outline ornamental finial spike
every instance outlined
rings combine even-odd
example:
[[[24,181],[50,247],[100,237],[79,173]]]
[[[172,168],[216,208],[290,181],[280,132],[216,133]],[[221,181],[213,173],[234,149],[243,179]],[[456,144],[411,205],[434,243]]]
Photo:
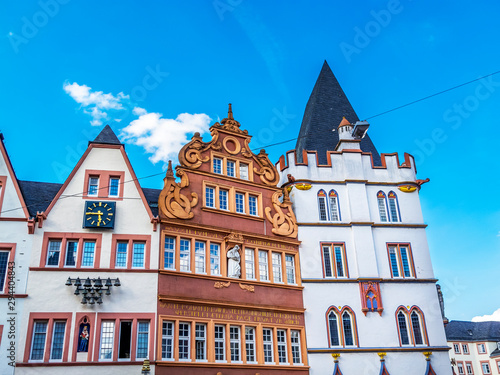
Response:
[[[166,176],[168,177],[172,177],[174,176],[172,166],[172,162],[170,159],[168,162],[168,166]]]
[[[233,104],[229,103],[228,114],[228,119],[229,119],[233,120],[234,118],[233,119],[232,105]]]

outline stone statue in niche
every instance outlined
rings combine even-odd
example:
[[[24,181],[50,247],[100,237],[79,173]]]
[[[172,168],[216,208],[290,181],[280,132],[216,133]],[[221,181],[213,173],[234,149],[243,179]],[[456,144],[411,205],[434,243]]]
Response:
[[[79,337],[78,348],[77,352],[88,352],[89,332],[89,326],[88,322],[86,323],[82,323],[80,326],[79,333],[80,331]]]
[[[234,247],[230,249],[227,253],[228,263],[228,277],[236,278],[240,278],[241,276],[241,270],[240,261],[241,259],[239,251],[240,247],[236,244]]]

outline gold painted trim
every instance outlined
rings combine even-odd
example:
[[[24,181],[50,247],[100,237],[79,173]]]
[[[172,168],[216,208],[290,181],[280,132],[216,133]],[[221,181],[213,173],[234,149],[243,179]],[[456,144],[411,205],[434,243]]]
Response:
[[[248,369],[259,370],[274,370],[299,371],[303,371],[308,373],[310,367],[306,365],[287,365],[251,364],[239,363],[235,364],[220,362],[213,363],[184,361],[184,362],[171,360],[173,361],[156,361],[156,366],[175,367],[207,367],[212,368],[237,369],[244,370]]]
[[[358,353],[362,352],[367,353],[380,353],[382,349],[385,352],[416,352],[439,351],[448,351],[452,348],[447,346],[433,347],[426,346],[424,347],[410,347],[388,348],[336,348],[314,349],[308,349],[307,352],[312,354],[317,353]]]
[[[186,304],[190,304],[201,305],[199,304],[214,306],[221,306],[233,308],[240,308],[250,310],[260,310],[274,312],[291,312],[299,314],[303,314],[306,309],[302,308],[293,308],[281,307],[274,305],[264,305],[246,304],[229,302],[225,302],[217,301],[217,302],[201,299],[188,299],[184,297],[180,297],[166,296],[158,295],[158,302],[169,302]],[[159,314],[159,316],[171,316],[166,314]],[[301,328],[305,326],[300,325]]]
[[[434,278],[418,279],[412,279],[406,278],[402,279],[382,278],[362,278],[340,279],[342,278],[336,279],[311,279],[306,278],[301,280],[303,284],[304,283],[358,283],[364,281],[378,281],[384,283],[435,283],[439,280]]]

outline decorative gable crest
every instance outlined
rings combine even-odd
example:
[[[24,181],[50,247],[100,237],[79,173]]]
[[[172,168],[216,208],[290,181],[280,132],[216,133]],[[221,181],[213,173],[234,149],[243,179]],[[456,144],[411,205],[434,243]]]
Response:
[[[185,187],[189,186],[189,180],[187,175],[181,170],[177,170],[176,175],[182,179],[179,183],[175,182],[175,178],[173,173],[171,160],[169,161],[168,168],[164,182],[164,187],[159,197],[158,202],[159,208],[161,213],[168,218],[189,219],[193,218],[194,213],[190,210],[198,204],[198,196],[195,192],[191,193],[191,201],[186,195],[181,194],[181,190]]]
[[[198,132],[194,134],[190,142],[185,145],[179,152],[179,160],[181,167],[192,169],[197,169],[205,163],[210,163],[211,159],[210,151],[220,152],[231,157],[237,157],[249,164],[252,168],[253,174],[257,175],[262,183],[269,186],[276,186],[279,181],[279,176],[275,167],[269,159],[265,150],[261,150],[258,154],[254,154],[251,150],[249,144],[251,138],[246,130],[241,130],[239,122],[234,119],[231,104],[229,104],[228,117],[223,119],[220,123],[217,122],[211,126],[210,130],[212,138],[209,142],[203,142],[202,138]]]

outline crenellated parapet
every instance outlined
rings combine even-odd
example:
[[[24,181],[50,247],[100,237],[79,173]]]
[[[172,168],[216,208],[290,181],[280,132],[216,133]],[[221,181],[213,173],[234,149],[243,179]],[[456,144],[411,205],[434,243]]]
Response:
[[[371,153],[355,150],[327,151],[327,164],[320,164],[317,151],[302,151],[303,162],[299,162],[294,149],[281,156],[276,166],[281,176],[280,180],[280,184],[285,184],[288,180],[288,175],[292,176],[298,181],[335,181],[342,182],[347,180],[368,181],[375,183],[400,184],[408,184],[413,185],[418,188],[421,184],[416,177],[416,169],[414,157],[408,153],[404,153],[404,160],[401,162],[397,153],[393,153],[381,154],[381,166],[374,165]]]

